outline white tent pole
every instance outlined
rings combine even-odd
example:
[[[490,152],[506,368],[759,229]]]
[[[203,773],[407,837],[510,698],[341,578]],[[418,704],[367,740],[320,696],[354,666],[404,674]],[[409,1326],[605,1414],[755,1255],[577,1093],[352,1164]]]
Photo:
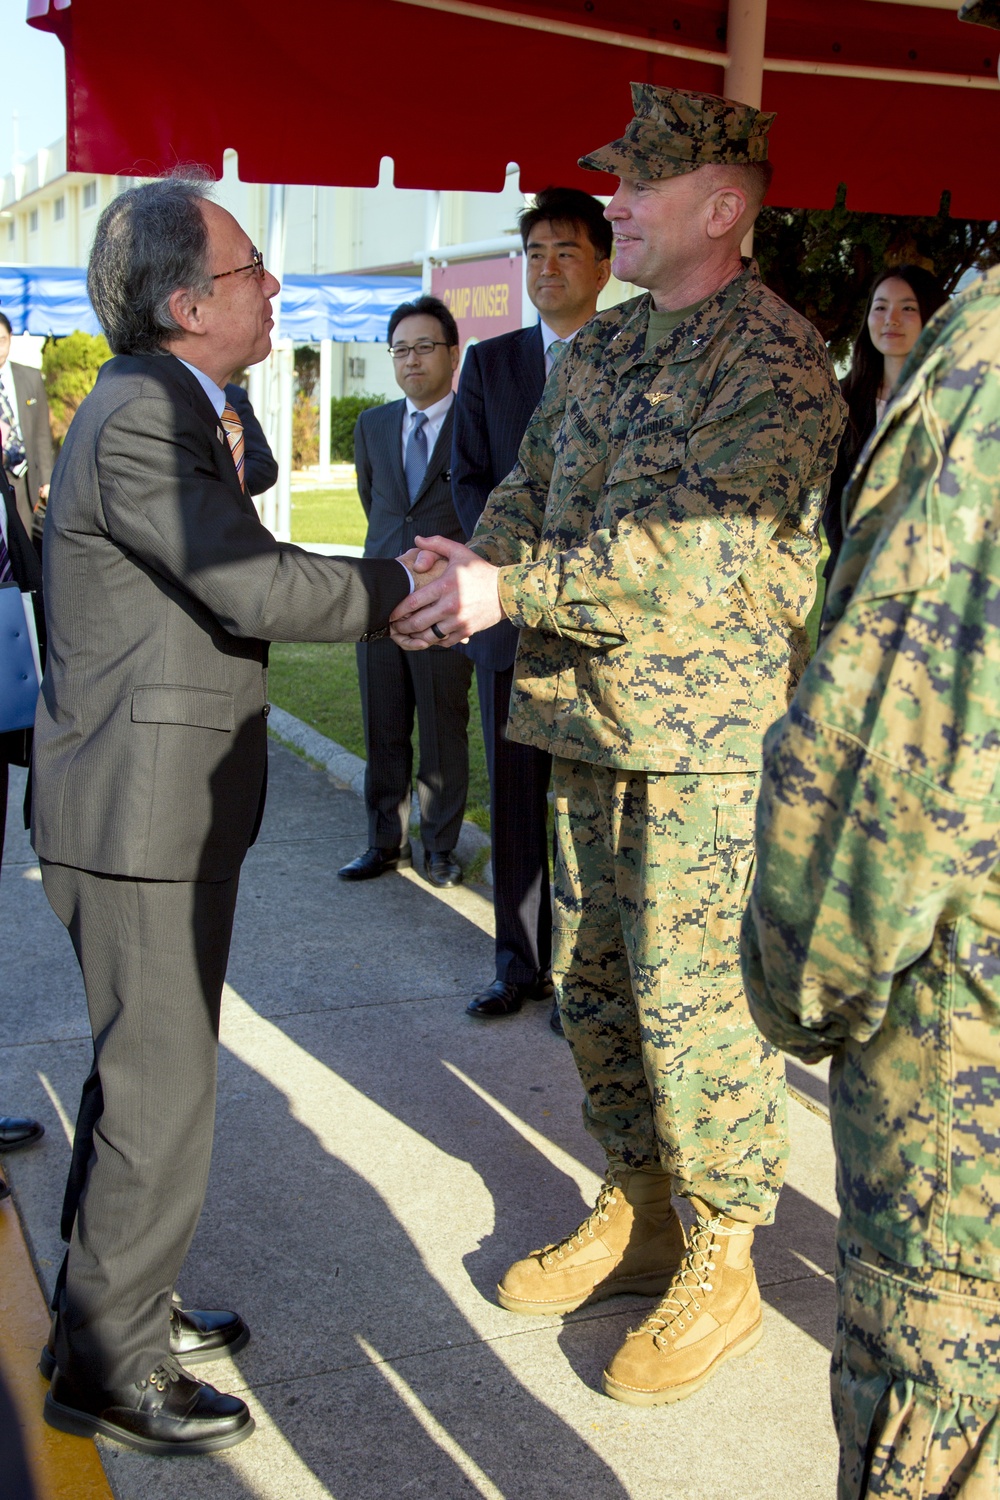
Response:
[[[320,343],[319,390],[319,476],[323,479],[330,478],[332,437],[331,405],[332,397],[332,360],[333,340],[324,338]]]
[[[272,353],[262,367],[263,381],[263,403],[258,415],[280,469],[276,486],[259,497],[258,503],[263,524],[277,534],[279,527],[279,513],[290,515],[291,422],[289,410],[287,450],[283,451],[284,425],[281,412],[282,382],[280,374],[280,293],[272,302],[274,322],[272,334]],[[268,217],[265,262],[268,269],[280,282],[284,274],[286,186],[273,184],[268,188]]]
[[[727,33],[728,65],[725,69],[725,97],[761,109],[767,13],[767,0],[729,0]],[[753,229],[745,237],[741,247],[744,255],[750,256],[753,252]]]
[[[428,190],[425,199],[425,240],[422,261],[422,289],[425,294],[430,293],[432,277],[432,259],[436,254],[440,245],[441,207],[441,190]]]

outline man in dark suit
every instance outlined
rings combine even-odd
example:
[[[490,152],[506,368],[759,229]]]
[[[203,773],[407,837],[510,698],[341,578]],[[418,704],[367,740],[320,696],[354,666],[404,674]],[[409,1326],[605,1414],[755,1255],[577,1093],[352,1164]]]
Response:
[[[2,499],[0,510],[0,585],[14,583],[22,593],[41,591],[42,577],[40,563],[17,512],[15,496],[0,462],[0,492]],[[0,734],[0,861],[3,853],[7,804],[9,765],[26,766],[30,760],[31,730],[19,730]],[[42,1137],[44,1129],[38,1121],[21,1116],[0,1116],[0,1155],[27,1147]],[[0,1177],[0,1200],[10,1194],[6,1184]]]
[[[55,1325],[42,1370],[55,1368],[44,1412],[49,1424],[77,1434],[103,1433],[149,1453],[212,1452],[240,1441],[254,1429],[246,1404],[190,1377],[182,1367],[238,1349],[249,1334],[237,1314],[182,1311],[171,1296],[203,1203],[213,1136],[218,1022],[241,864],[261,822],[266,771],[266,667],[268,639],[339,641],[379,632],[413,582],[404,561],[323,559],[277,541],[261,524],[242,483],[243,434],[223,389],[233,372],[268,355],[276,283],[238,223],[194,184],[164,179],[128,191],[111,202],[98,224],[87,280],[90,295],[114,354],[76,415],[56,465],[45,535],[44,559],[49,655],[35,727],[32,833],[48,899],[70,933],[82,970],[94,1039],[94,1063],[83,1090],[63,1213],[68,1249],[54,1296]]]
[[[12,328],[5,314],[0,313],[0,441],[3,445],[6,477],[14,491],[19,515],[26,531],[39,545],[53,467],[54,450],[46,391],[39,371],[29,366],[9,362]]]
[[[522,436],[539,399],[551,364],[579,328],[595,314],[598,296],[610,276],[611,229],[598,200],[579,190],[549,187],[539,194],[533,207],[520,213],[519,223],[526,260],[526,290],[541,319],[533,327],[497,336],[467,349],[456,399],[452,465],[453,500],[467,539],[472,535],[489,493],[514,467]],[[516,1013],[526,998],[545,999],[552,995],[547,803],[552,758],[541,750],[505,738],[518,633],[505,621],[472,638],[466,649],[475,662],[491,789],[492,864],[496,928],[495,980],[466,1006],[467,1014],[485,1020]],[[551,1026],[561,1032],[557,1008],[553,1005]]]
[[[358,668],[367,755],[365,782],[369,848],[339,871],[342,880],[365,880],[412,862],[408,834],[410,816],[414,711],[419,725],[420,761],[417,778],[425,872],[432,884],[443,887],[459,884],[463,874],[454,854],[464,812],[468,785],[468,694],[473,667],[459,651],[436,649],[411,654],[385,639],[357,646]],[[397,308],[390,318],[388,336],[396,379],[405,399],[363,411],[354,430],[358,491],[369,522],[364,556],[390,558],[413,545],[415,536],[439,534],[461,540],[465,536],[454,510],[450,480],[453,410],[452,380],[458,363],[458,331],[452,314],[438,298],[425,296]]]

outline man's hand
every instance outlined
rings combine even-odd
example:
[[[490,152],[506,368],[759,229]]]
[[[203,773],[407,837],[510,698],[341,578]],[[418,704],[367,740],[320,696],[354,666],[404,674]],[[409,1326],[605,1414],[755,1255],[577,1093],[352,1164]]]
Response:
[[[50,486],[47,484],[40,486],[38,493],[40,502],[46,502],[49,495]]]
[[[411,572],[418,588],[423,584],[432,582],[443,574],[448,565],[448,559],[434,552],[415,547],[395,559]]]
[[[423,649],[434,645],[451,646],[495,624],[504,617],[498,594],[498,569],[458,542],[439,537],[428,539],[417,537],[421,566],[420,587],[398,605],[390,620],[392,640],[405,649]],[[424,561],[436,560],[429,568]],[[443,560],[446,565],[443,569],[437,564]]]

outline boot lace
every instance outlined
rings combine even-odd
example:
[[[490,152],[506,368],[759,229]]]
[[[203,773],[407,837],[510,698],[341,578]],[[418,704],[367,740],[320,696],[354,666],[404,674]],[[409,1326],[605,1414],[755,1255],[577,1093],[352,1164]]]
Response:
[[[177,1360],[172,1356],[166,1356],[152,1371],[146,1378],[135,1383],[142,1389],[148,1386],[157,1389],[161,1394],[166,1391],[168,1385],[180,1379],[185,1373]]]
[[[602,1186],[595,1206],[588,1217],[581,1225],[562,1240],[545,1247],[541,1253],[545,1262],[549,1263],[581,1247],[586,1239],[594,1239],[600,1226],[608,1222],[609,1216],[608,1209],[614,1205],[616,1192],[619,1186],[616,1178],[609,1174]]]
[[[657,1347],[662,1348],[693,1322],[695,1315],[701,1312],[700,1296],[713,1292],[711,1277],[716,1268],[715,1256],[721,1238],[741,1236],[751,1232],[749,1226],[726,1224],[719,1216],[708,1220],[699,1216],[683,1259],[665,1295],[651,1314],[646,1317],[638,1328],[629,1331],[628,1338],[651,1334]]]

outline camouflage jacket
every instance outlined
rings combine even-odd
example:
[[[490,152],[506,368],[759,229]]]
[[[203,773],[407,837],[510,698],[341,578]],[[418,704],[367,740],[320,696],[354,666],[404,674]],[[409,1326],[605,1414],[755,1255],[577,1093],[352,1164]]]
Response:
[[[843,1210],[884,1253],[904,1262],[937,1264],[1000,1280],[1000,506],[1000,273],[999,268],[944,308],[924,330],[895,398],[852,478],[852,518],[832,584],[823,637],[785,719],[768,733],[757,821],[758,868],[743,931],[744,976],[755,1020],[774,1043],[810,1061],[832,1052],[831,1103]]]
[[[785,709],[806,658],[804,623],[815,594],[818,520],[843,424],[843,406],[823,342],[815,329],[763,286],[753,263],[647,352],[648,295],[601,313],[585,326],[556,365],[523,440],[516,469],[491,493],[473,541],[474,550],[500,567],[500,596],[506,614],[521,630],[511,714],[511,737],[563,756],[627,769],[712,772],[759,771],[763,730]]]

